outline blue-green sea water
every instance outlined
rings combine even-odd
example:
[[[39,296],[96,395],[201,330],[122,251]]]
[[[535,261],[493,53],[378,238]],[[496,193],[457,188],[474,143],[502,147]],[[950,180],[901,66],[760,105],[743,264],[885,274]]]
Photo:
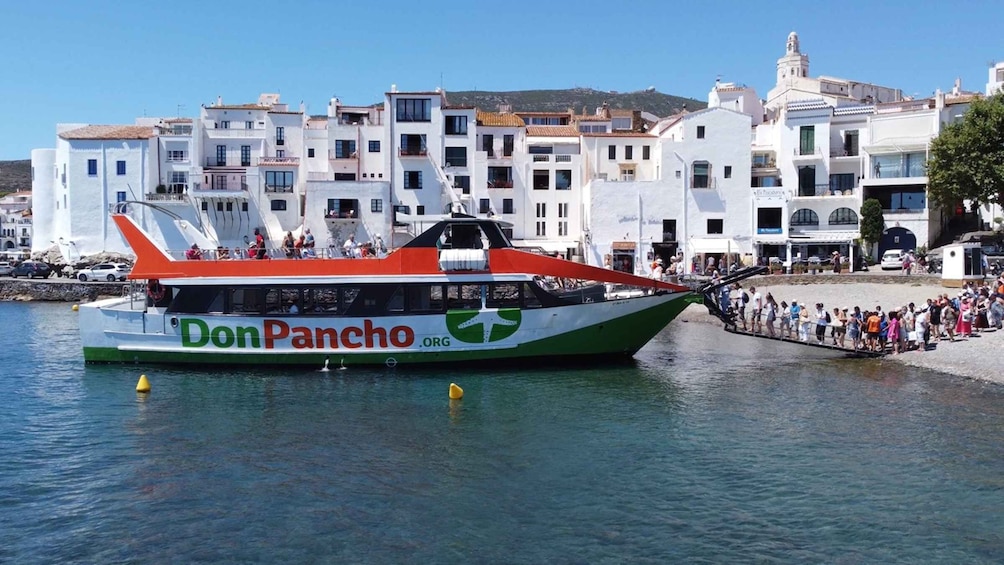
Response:
[[[424,370],[257,371],[139,366],[83,366],[74,314],[68,305],[2,303],[0,317],[8,343],[0,352],[0,563],[692,563],[991,563],[1004,561],[1004,388],[876,361],[815,361],[798,347],[728,335],[713,325],[675,322],[627,364],[585,369]],[[134,387],[141,372],[151,380],[152,394],[138,396]],[[467,391],[461,402],[448,400],[448,383],[457,382]]]

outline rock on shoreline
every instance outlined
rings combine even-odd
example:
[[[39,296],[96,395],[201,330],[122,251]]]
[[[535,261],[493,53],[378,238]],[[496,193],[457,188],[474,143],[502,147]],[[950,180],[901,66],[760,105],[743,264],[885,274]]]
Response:
[[[70,280],[59,280],[51,279],[0,279],[0,300],[7,301],[41,301],[82,303],[96,300],[100,298],[121,296],[128,283],[86,283]]]

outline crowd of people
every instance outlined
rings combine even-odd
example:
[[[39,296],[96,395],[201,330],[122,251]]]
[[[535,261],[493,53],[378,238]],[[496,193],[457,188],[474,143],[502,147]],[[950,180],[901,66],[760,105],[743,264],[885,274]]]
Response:
[[[253,259],[263,260],[272,258],[266,247],[265,239],[260,230],[256,228],[252,239],[248,239],[248,248],[236,247],[230,249],[219,245],[214,251],[202,249],[195,243],[185,251],[185,259],[190,260],[214,259],[212,260]],[[372,241],[361,244],[357,243],[354,235],[350,235],[338,250],[333,245],[329,251],[332,257],[339,256],[350,258],[383,257],[388,251],[379,233]],[[308,259],[317,257],[316,242],[309,228],[298,237],[294,237],[291,231],[287,232],[281,243],[280,250],[287,259]]]
[[[734,326],[753,333],[781,339],[830,345],[846,348],[896,354],[912,351],[924,351],[934,342],[968,338],[977,333],[1002,329],[1004,318],[1004,274],[995,279],[966,284],[955,297],[945,293],[929,298],[922,304],[911,303],[885,310],[879,305],[867,310],[857,306],[828,308],[821,301],[813,304],[783,301],[778,302],[770,292],[763,293],[752,286],[747,291],[739,282],[722,288],[718,298],[719,306]]]

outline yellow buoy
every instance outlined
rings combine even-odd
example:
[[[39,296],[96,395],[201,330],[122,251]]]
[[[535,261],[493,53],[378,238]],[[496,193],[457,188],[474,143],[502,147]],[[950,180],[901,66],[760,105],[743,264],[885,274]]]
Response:
[[[79,310],[79,306],[77,304],[73,304],[75,305],[72,305],[72,312],[73,310],[75,312]]]
[[[150,393],[151,387],[146,375],[141,375],[137,384],[136,388],[136,392],[143,393]]]
[[[449,387],[449,398],[454,400],[462,398],[464,393],[463,389],[459,386],[452,382]]]

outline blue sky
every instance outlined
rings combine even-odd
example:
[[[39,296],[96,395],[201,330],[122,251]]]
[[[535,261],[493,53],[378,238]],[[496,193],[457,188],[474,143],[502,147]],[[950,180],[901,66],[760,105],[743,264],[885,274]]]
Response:
[[[810,72],[901,88],[905,94],[929,95],[937,88],[948,90],[959,76],[965,89],[984,91],[989,61],[1004,59],[1000,2],[976,1],[938,7],[921,2],[843,0],[833,3],[768,3],[743,1],[691,2],[685,11],[675,1],[511,0],[488,2],[443,0],[417,1],[192,2],[187,0],[126,2],[101,0],[32,2],[0,0],[0,20],[4,35],[0,87],[0,159],[28,159],[32,148],[54,146],[57,122],[130,123],[138,116],[175,116],[197,116],[200,104],[209,104],[219,95],[228,103],[255,101],[260,92],[279,92],[292,107],[304,100],[310,113],[323,113],[329,96],[336,95],[347,105],[379,102],[392,83],[402,90],[429,90],[441,84],[447,90],[556,89],[583,86],[604,90],[632,91],[654,86],[661,92],[704,99],[717,76],[754,87],[762,98],[774,82],[775,64],[790,30],[798,31],[803,53],[810,55]]]

